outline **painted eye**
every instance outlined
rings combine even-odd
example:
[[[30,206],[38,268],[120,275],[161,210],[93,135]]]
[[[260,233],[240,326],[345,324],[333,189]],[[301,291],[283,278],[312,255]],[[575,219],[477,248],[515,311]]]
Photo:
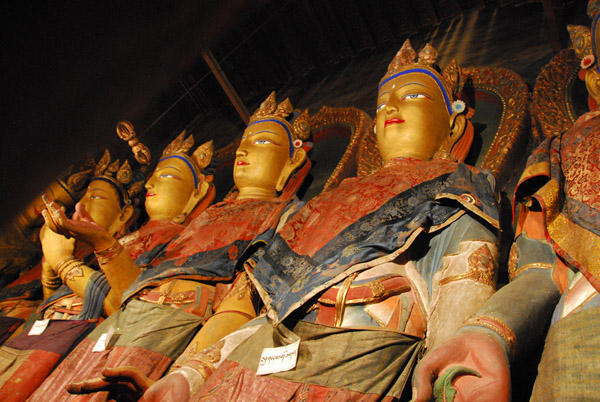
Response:
[[[413,99],[430,99],[430,97],[423,93],[416,93],[412,94],[408,94],[402,97],[402,100]]]
[[[103,197],[98,195],[91,195],[90,198],[91,200],[98,199],[103,199]]]
[[[253,144],[270,144],[274,142],[264,139],[258,139],[253,142]]]
[[[383,103],[379,105],[378,105],[376,109],[376,112],[378,112],[382,110],[386,107],[387,103]]]
[[[175,175],[171,174],[162,174],[159,176],[162,180],[162,178],[178,178]]]

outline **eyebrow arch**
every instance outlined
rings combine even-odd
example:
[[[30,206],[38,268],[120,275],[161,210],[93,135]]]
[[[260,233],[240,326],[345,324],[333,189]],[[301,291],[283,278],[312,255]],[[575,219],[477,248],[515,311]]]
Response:
[[[173,166],[169,165],[165,166],[164,166],[156,170],[157,171],[159,171],[167,168],[171,168],[178,171],[179,172],[181,172],[181,170]]]
[[[419,85],[424,87],[429,88],[428,86],[421,83],[415,82],[410,82],[405,84],[401,86],[400,87],[400,88],[410,85]]]
[[[99,191],[107,193],[109,192],[105,190],[100,188],[89,188],[89,190],[90,192]]]
[[[273,131],[269,130],[261,130],[259,131],[258,131],[249,135],[248,137],[250,137],[264,132],[272,134],[277,135],[277,133]]]

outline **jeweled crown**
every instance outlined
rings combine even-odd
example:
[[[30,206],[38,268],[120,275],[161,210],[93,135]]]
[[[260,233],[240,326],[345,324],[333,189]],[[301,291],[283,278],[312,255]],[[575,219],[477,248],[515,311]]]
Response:
[[[120,196],[121,207],[130,203],[130,199],[140,193],[143,187],[144,183],[143,181],[132,183],[132,170],[128,161],[126,160],[121,166],[119,160],[111,161],[111,157],[109,151],[105,150],[103,155],[95,167],[92,180],[102,180],[110,182],[117,190]]]
[[[213,155],[213,139],[201,145],[193,152],[191,156],[187,154],[194,145],[194,139],[192,135],[187,136],[187,131],[184,130],[165,148],[160,159],[162,160],[169,157],[177,156],[182,158],[189,162],[189,165],[192,169],[192,173],[194,177],[195,186],[197,187],[199,183],[198,177],[200,177],[205,169],[210,165]]]
[[[442,83],[450,96],[458,91],[460,82],[459,67],[455,59],[454,59],[440,72],[437,67],[436,63],[438,55],[437,51],[431,44],[427,43],[421,50],[418,55],[412,46],[409,39],[406,39],[401,48],[390,63],[388,69],[381,82],[403,71],[414,68],[424,68],[430,70],[442,78]]]
[[[275,90],[274,90],[251,116],[249,121],[249,125],[259,121],[270,119],[275,119],[285,124],[290,131],[292,138],[293,146],[297,148],[301,142],[309,138],[311,129],[310,124],[308,110],[303,110],[294,120],[291,124],[287,119],[294,111],[290,100],[287,98],[277,105]],[[299,144],[296,140],[300,140]]]

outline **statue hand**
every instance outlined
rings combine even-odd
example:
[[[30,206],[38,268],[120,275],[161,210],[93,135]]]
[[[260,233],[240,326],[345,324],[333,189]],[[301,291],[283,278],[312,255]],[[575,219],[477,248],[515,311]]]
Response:
[[[444,381],[444,374],[450,371],[455,379],[452,383],[455,392],[454,401],[475,401],[479,402],[510,401],[510,385],[509,364],[505,356],[502,346],[490,336],[475,332],[463,332],[449,339],[425,355],[424,359],[417,365],[412,381],[413,389],[413,402],[419,402],[432,401],[434,398],[432,386],[439,378]],[[442,389],[443,384],[435,384],[438,390]]]
[[[186,378],[181,373],[175,372],[162,378],[149,387],[139,402],[184,402],[189,400],[190,396],[190,387]]]
[[[109,391],[109,396],[108,400],[114,400],[120,402],[131,402],[138,401],[141,396],[154,382],[144,375],[138,368],[130,366],[114,368],[105,368],[102,372],[102,377],[94,378],[75,383],[72,383],[67,386],[67,391],[72,394],[87,394],[96,392]]]
[[[40,231],[40,240],[44,256],[48,266],[54,269],[59,262],[73,254],[75,243],[75,239],[69,239],[62,235],[48,229],[47,225],[43,225]]]
[[[42,197],[47,208],[41,212],[43,216],[47,226],[54,232],[58,233],[67,237],[73,237],[76,239],[87,243],[96,250],[102,250],[107,248],[114,243],[114,239],[106,229],[96,223],[87,212],[84,205],[79,203],[75,207],[76,210],[71,219],[67,218],[63,209],[61,208],[48,197],[44,194]]]

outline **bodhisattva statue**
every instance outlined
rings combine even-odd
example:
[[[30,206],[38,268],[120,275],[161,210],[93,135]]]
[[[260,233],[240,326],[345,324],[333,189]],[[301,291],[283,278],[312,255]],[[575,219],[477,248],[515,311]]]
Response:
[[[245,275],[237,276],[236,262],[252,244],[254,238],[275,227],[286,207],[290,205],[286,184],[294,171],[306,163],[306,152],[302,147],[302,139],[307,139],[310,134],[307,112],[303,113],[291,125],[285,118],[293,111],[289,99],[277,105],[273,93],[254,114],[236,153],[234,179],[238,192],[236,197],[209,207],[189,224],[152,262],[123,294],[121,308],[102,323],[65,359],[29,400],[59,401],[77,397],[67,394],[65,387],[68,383],[98,377],[105,367],[132,366],[152,379],[157,380],[191,340],[199,328],[204,326],[193,341],[201,350],[245,323],[256,315],[255,306]],[[110,256],[99,260],[101,267],[108,277],[110,272],[139,269],[126,253],[120,253],[113,245],[115,241],[102,230],[65,218],[60,209],[50,206],[49,214],[53,214],[59,231],[86,241],[96,250],[112,250]],[[102,337],[115,331],[119,336],[101,352],[92,351]],[[94,400],[107,398],[106,393],[93,395]],[[277,193],[283,191],[285,197],[278,198]],[[225,296],[231,287],[230,297]]]
[[[40,229],[43,223],[42,212],[44,204],[41,193],[13,221],[0,236],[0,275],[3,280],[19,273],[20,277],[0,291],[0,338],[2,342],[14,331],[21,327],[21,323],[29,318],[39,306],[41,301],[42,286],[40,280],[42,269],[42,252],[39,240]],[[87,184],[93,173],[96,164],[91,157],[86,163],[79,167],[70,169],[49,184],[44,191],[57,199],[57,203],[69,211],[85,192]],[[11,327],[10,322],[17,324]]]
[[[453,160],[452,151],[469,149],[465,104],[454,97],[449,80],[457,70],[455,62],[442,75],[434,66],[437,51],[427,44],[415,62],[416,53],[407,41],[390,65],[380,84],[376,120],[377,143],[385,165],[370,176],[347,179],[335,189],[317,196],[291,217],[272,239],[245,264],[246,270],[267,308],[267,322],[241,329],[189,359],[183,366],[149,388],[142,400],[196,400],[225,401],[258,400],[281,401],[312,400],[384,400],[400,398],[414,364],[425,347],[433,347],[455,331],[458,323],[471,314],[493,293],[497,252],[497,208],[493,189],[486,174]]]
[[[540,345],[550,324],[531,401],[597,400],[600,383],[600,341],[598,329],[600,322],[600,224],[600,191],[597,184],[600,161],[600,110],[592,110],[577,119],[571,129],[542,143],[531,155],[515,193],[515,198],[521,205],[515,240],[510,254],[509,269],[512,280],[485,303],[475,316],[469,319],[456,335],[433,351],[420,363],[413,383],[418,391],[416,401],[431,400],[431,383],[446,372],[468,369],[472,375],[460,376],[453,382],[457,400],[474,401],[501,401],[510,399],[510,365],[526,352]],[[583,73],[590,97],[590,107],[600,105],[600,73],[597,50],[600,45],[599,8],[597,0],[588,6],[588,14],[595,15],[592,31],[594,55],[585,56],[582,61]]]
[[[55,179],[33,200],[27,206],[13,221],[7,228],[6,232],[0,236],[0,273],[4,275],[17,274],[37,264],[42,254],[38,244],[39,230],[43,223],[41,212],[44,208],[44,203],[42,199],[42,194],[50,194],[61,206],[70,210],[81,197],[93,171],[93,167],[86,163],[83,167]]]
[[[111,290],[104,276],[87,265],[82,259],[89,256],[91,249],[84,247],[75,247],[74,239],[69,240],[43,227],[41,233],[42,247],[46,253],[42,263],[43,268],[41,281],[46,299],[38,311],[30,320],[31,325],[36,317],[50,319],[40,333],[31,336],[32,325],[27,328],[0,348],[0,398],[4,400],[17,401],[24,401],[51,371],[63,355],[91,329],[102,314],[115,309],[111,304]],[[109,232],[114,234],[122,232],[133,213],[133,209],[128,200],[138,192],[142,183],[131,183],[131,170],[127,161],[120,168],[118,160],[110,164],[110,156],[107,150],[96,167],[93,177],[84,195],[77,205],[75,216],[83,214],[89,220],[94,220]],[[58,250],[64,250],[71,256],[63,262],[56,263]]]

